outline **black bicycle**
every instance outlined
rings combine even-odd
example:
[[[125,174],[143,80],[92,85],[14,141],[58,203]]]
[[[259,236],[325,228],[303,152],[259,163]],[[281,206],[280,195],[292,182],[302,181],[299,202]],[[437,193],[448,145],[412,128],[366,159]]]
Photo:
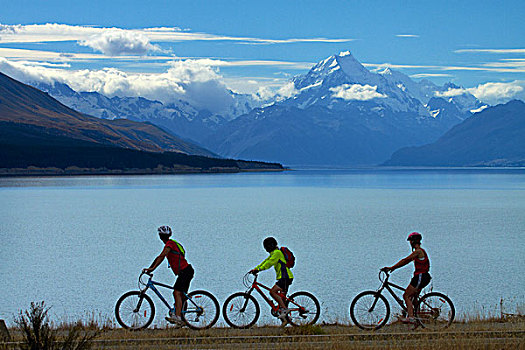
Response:
[[[166,285],[152,280],[153,274],[146,273],[149,277],[148,282],[143,281],[144,271],[139,277],[139,290],[127,292],[119,298],[116,304],[115,311],[116,318],[119,324],[124,328],[134,330],[146,328],[152,323],[155,315],[155,306],[152,300],[146,293],[148,289],[152,290],[169,310],[173,308],[166,300],[155,286],[159,286],[173,290],[173,286]],[[196,329],[206,329],[212,327],[218,320],[220,313],[220,309],[218,301],[211,293],[201,290],[196,290],[189,293],[184,293],[184,301],[182,307],[181,318],[189,328]]]
[[[380,269],[379,276],[379,280],[383,283],[377,291],[365,291],[357,295],[353,300],[350,307],[350,315],[354,324],[360,328],[366,330],[376,330],[382,327],[388,322],[390,315],[390,306],[388,300],[382,294],[383,290],[387,290],[403,310],[403,315],[406,316],[407,310],[402,298],[397,295],[392,288],[404,291],[406,289],[389,281],[390,273]],[[422,326],[421,327],[435,330],[448,327],[453,322],[455,315],[455,309],[453,304],[449,297],[439,292],[431,292],[419,297],[417,295],[413,301],[414,309],[414,315],[416,322],[414,327]]]

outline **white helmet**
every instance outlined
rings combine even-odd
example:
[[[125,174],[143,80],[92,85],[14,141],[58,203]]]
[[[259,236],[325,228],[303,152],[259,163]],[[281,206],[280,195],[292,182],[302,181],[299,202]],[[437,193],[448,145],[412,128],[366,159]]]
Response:
[[[158,229],[158,234],[160,235],[164,235],[171,236],[172,232],[171,228],[168,226],[160,226]]]

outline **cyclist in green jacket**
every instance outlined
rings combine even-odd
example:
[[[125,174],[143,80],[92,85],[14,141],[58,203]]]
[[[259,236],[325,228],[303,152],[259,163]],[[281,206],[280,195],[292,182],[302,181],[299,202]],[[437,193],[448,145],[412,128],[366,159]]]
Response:
[[[276,272],[277,283],[270,289],[270,294],[280,307],[278,318],[286,322],[286,318],[290,311],[286,306],[279,293],[287,294],[289,286],[293,283],[293,275],[290,269],[286,265],[286,261],[284,255],[277,245],[276,239],[272,237],[269,237],[263,240],[263,245],[265,249],[270,255],[259,265],[250,271],[250,273],[256,274],[261,271],[266,270],[273,266]]]

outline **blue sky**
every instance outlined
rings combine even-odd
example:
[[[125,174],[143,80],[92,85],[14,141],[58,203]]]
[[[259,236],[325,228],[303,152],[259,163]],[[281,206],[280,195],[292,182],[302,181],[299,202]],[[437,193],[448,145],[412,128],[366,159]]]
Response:
[[[169,74],[174,79],[213,79],[236,91],[253,93],[262,87],[275,90],[286,83],[291,76],[304,73],[315,63],[331,55],[348,50],[370,70],[388,65],[416,79],[427,78],[438,84],[450,81],[471,89],[487,100],[497,101],[524,96],[525,82],[525,1],[216,1],[52,1],[0,0],[0,58],[0,71],[10,72],[17,70],[32,76],[39,74],[49,79],[72,80],[71,71],[91,70],[90,79],[103,69],[111,68],[122,74],[164,74],[164,78],[176,60],[186,62]],[[77,85],[78,89],[100,86],[95,81],[86,86]]]

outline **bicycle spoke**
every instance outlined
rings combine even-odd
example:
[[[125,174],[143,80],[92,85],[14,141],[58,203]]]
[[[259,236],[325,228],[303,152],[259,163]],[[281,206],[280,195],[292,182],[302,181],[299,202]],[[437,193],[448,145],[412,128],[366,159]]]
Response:
[[[290,302],[287,307],[291,310],[288,316],[288,321],[293,325],[303,325],[314,324],[319,317],[320,311],[320,307],[319,303],[315,297],[311,294],[307,292],[298,292],[290,295]]]
[[[186,300],[183,310],[183,316],[189,327],[197,329],[202,329],[211,327],[217,320],[219,316],[219,307],[218,303],[215,299],[209,292],[201,291],[190,292],[191,300]]]
[[[448,297],[439,293],[429,293],[421,298],[418,306],[416,309],[417,318],[425,328],[434,329],[447,328],[451,323],[455,315],[454,306]]]
[[[145,328],[152,322],[154,315],[154,307],[152,301],[145,296],[141,296],[140,292],[131,292],[126,294],[117,302],[116,311],[117,320],[122,327],[133,329]]]
[[[353,322],[359,327],[363,329],[376,329],[382,327],[388,320],[390,310],[385,298],[374,292],[363,292],[354,299],[351,305],[350,312]]]
[[[242,293],[236,293],[228,298],[223,306],[223,315],[227,323],[231,326],[237,328],[249,328],[257,321],[260,311],[258,304],[253,296]]]

